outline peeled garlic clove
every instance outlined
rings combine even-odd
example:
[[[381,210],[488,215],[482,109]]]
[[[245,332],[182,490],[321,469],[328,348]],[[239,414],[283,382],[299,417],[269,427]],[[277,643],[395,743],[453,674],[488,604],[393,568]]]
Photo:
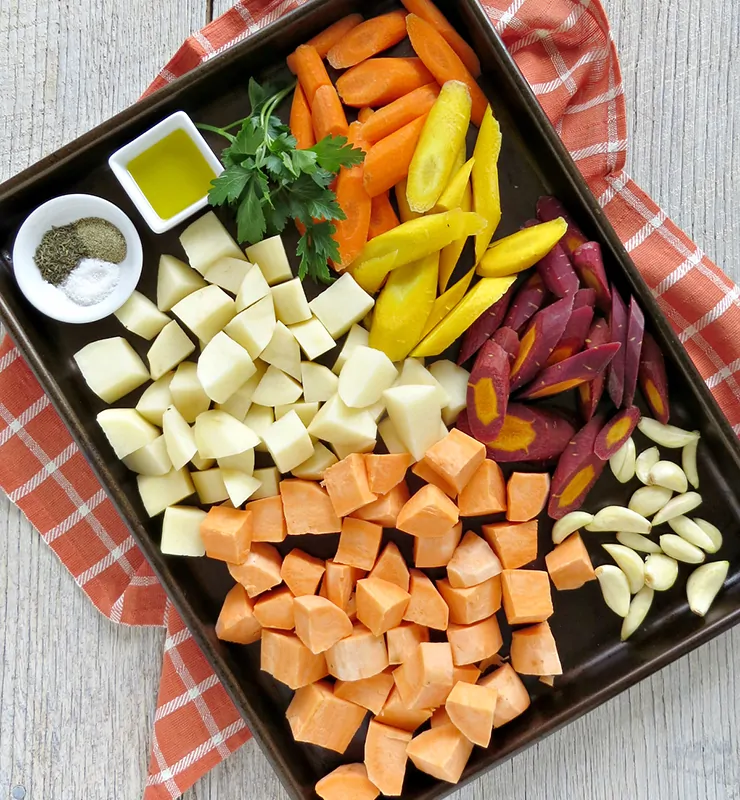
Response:
[[[618,532],[616,536],[619,543],[635,551],[649,553],[662,553],[661,549],[657,543],[643,535],[629,532]]]
[[[683,447],[682,454],[682,464],[683,470],[689,482],[694,489],[699,489],[699,479],[697,463],[698,438]]]
[[[672,558],[685,563],[696,564],[702,563],[705,559],[705,555],[703,551],[676,534],[664,534],[659,537],[660,545],[664,553]]]
[[[651,468],[648,477],[648,484],[660,486],[671,490],[680,494],[687,492],[688,488],[688,481],[686,476],[682,469],[675,463],[668,461],[660,461]]]
[[[638,533],[650,533],[651,523],[638,513],[622,506],[608,506],[598,511],[592,522],[586,526],[586,530],[598,532],[609,532],[626,531]]]
[[[627,577],[621,569],[612,565],[599,566],[595,571],[606,605],[617,615],[624,618],[628,614],[631,596]]]
[[[665,591],[671,588],[674,584],[678,576],[678,561],[661,553],[659,554],[652,554],[647,557],[645,561],[645,584],[656,591]]]
[[[636,475],[643,484],[648,484],[648,476],[651,469],[660,459],[660,454],[657,447],[652,447],[642,452],[636,459]]]
[[[647,586],[644,586],[632,599],[628,613],[624,620],[621,631],[621,640],[624,641],[630,637],[643,623],[649,611],[653,601],[654,595],[654,590]]]
[[[627,578],[631,594],[636,594],[644,585],[645,570],[644,569],[644,563],[640,556],[633,550],[626,546],[619,544],[604,544],[603,547],[615,561],[617,565],[624,573]]]
[[[693,441],[698,439],[700,435],[698,431],[690,432],[674,426],[661,423],[659,421],[646,417],[642,417],[638,423],[639,430],[646,436],[658,444],[667,448],[682,448]]]
[[[629,501],[628,508],[645,517],[649,517],[656,513],[667,504],[673,494],[671,490],[657,485],[655,486],[646,486],[636,490]]]
[[[656,514],[652,521],[653,525],[658,525],[668,521],[676,517],[684,515],[698,507],[702,503],[702,499],[701,495],[695,492],[689,492],[675,496]]]
[[[689,606],[692,612],[700,616],[705,616],[723,585],[726,579],[730,566],[729,561],[720,561],[706,564],[695,569],[688,578],[686,590]]]
[[[693,522],[704,532],[711,542],[711,546],[707,546],[697,545],[709,553],[717,553],[722,546],[723,542],[723,538],[722,534],[718,528],[707,521],[700,518],[694,518]],[[695,541],[691,543],[697,544]]]
[[[593,521],[594,515],[581,511],[575,511],[567,514],[563,517],[555,522],[552,529],[552,537],[553,543],[558,544],[565,540],[571,534],[578,530],[582,529]]]
[[[715,552],[713,539],[698,525],[696,521],[684,516],[679,516],[668,521],[669,527],[678,535],[689,543],[708,552]],[[721,533],[720,535],[720,545],[721,543]]]
[[[614,455],[609,460],[610,467],[617,480],[621,483],[627,483],[635,476],[636,456],[636,447],[631,436]]]

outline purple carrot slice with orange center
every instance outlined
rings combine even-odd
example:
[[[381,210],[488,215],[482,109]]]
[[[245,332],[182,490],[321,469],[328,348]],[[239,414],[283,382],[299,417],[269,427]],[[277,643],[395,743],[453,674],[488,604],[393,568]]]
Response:
[[[485,343],[496,331],[501,326],[515,292],[515,287],[513,286],[472,324],[465,333],[457,361],[458,365],[462,364],[478,352]]]
[[[635,406],[630,406],[620,411],[608,422],[604,426],[597,436],[594,447],[595,454],[601,459],[606,461],[619,450],[632,435],[641,417],[639,409]]]
[[[517,332],[537,313],[544,304],[547,294],[542,277],[535,271],[520,287],[513,299],[502,323],[503,326],[511,328]]]
[[[498,344],[505,350],[511,363],[515,360],[518,354],[520,346],[519,338],[515,331],[507,327],[500,327],[494,334],[492,338]]]
[[[651,334],[645,333],[641,351],[639,373],[639,382],[642,393],[651,411],[653,417],[664,424],[668,423],[670,415],[670,407],[666,369],[663,353]]]
[[[594,415],[603,394],[606,378],[603,374],[588,383],[582,384],[578,387],[580,411],[584,421],[588,422]],[[599,317],[594,320],[585,342],[585,348],[590,349],[608,343],[610,338],[610,327],[605,319]]]
[[[568,228],[565,235],[562,237],[561,242],[567,253],[571,254],[581,245],[588,240],[563,205],[557,198],[550,196],[543,196],[539,198],[536,208],[538,219],[543,222],[552,220],[561,217],[567,222]]]
[[[628,317],[627,308],[618,292],[612,286],[612,303],[610,321],[610,335],[611,341],[620,343],[622,347],[611,362],[607,378],[607,386],[610,398],[617,408],[621,407],[624,395],[625,371],[625,357],[628,323]]]
[[[503,425],[508,403],[509,391],[509,375],[510,365],[508,353],[492,338],[479,351],[468,382],[467,393],[467,419],[474,438],[481,442],[485,442],[495,439]]]
[[[574,308],[562,337],[546,362],[546,366],[551,366],[573,356],[582,350],[591,327],[594,314],[594,308],[588,305]]]
[[[609,285],[606,274],[600,245],[595,242],[587,242],[572,253],[573,264],[582,284],[588,288],[592,288],[596,293],[596,306],[606,313],[610,310],[611,300]]]
[[[643,345],[645,322],[644,315],[635,298],[631,297],[630,303],[626,342],[625,358],[623,406],[628,407],[633,404],[636,390],[640,364],[641,353]]]
[[[594,307],[596,303],[596,290],[589,288],[584,288],[577,291],[574,298],[574,311],[582,307],[587,306]]]

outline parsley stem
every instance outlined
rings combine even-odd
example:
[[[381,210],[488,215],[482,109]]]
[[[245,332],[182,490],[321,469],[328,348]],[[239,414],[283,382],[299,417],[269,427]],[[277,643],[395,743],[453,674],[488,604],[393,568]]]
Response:
[[[198,129],[207,131],[215,133],[220,135],[229,140],[233,143],[237,139],[233,135],[227,132],[227,128],[222,128],[203,123],[197,123],[196,126]]]

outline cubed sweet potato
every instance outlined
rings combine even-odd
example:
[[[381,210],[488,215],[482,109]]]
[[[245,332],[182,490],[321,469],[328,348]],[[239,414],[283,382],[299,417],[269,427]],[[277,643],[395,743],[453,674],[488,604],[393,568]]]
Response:
[[[546,566],[555,587],[560,591],[578,589],[585,583],[597,579],[590,557],[579,533],[575,532],[553,549],[545,558]]]
[[[393,675],[388,672],[383,672],[370,678],[357,681],[337,681],[334,690],[336,696],[354,703],[367,709],[375,715],[380,713],[394,685]]]
[[[480,685],[495,689],[498,695],[494,719],[494,728],[498,728],[519,716],[530,707],[531,702],[529,694],[522,680],[511,665],[507,663],[480,680]]]
[[[562,669],[555,641],[548,623],[544,622],[513,631],[510,653],[512,667],[518,674],[542,676],[553,676],[562,674]]]
[[[345,752],[361,725],[367,712],[364,708],[336,696],[330,684],[319,681],[313,684],[298,689],[286,712],[286,716],[295,740],[299,742],[310,743],[341,754]]]
[[[358,581],[356,593],[357,603],[357,617],[374,635],[380,636],[390,629],[400,624],[410,600],[410,594],[393,583],[379,578],[366,578]]]
[[[365,459],[361,453],[353,453],[330,467],[324,473],[323,483],[329,495],[336,515],[340,517],[346,516],[377,499],[377,495],[370,491]]]
[[[442,439],[427,450],[425,459],[433,469],[455,488],[457,493],[463,490],[485,459],[486,451],[485,446],[481,442],[457,429],[453,429]]]
[[[294,596],[311,595],[315,594],[325,570],[325,562],[296,548],[290,551],[283,561],[280,572],[282,579],[290,589]]]
[[[386,796],[400,796],[402,792],[407,763],[406,749],[412,738],[412,733],[402,729],[383,724],[377,720],[370,720],[365,745],[365,763],[368,776],[374,785]],[[345,795],[343,800],[350,800],[350,796]]]
[[[535,519],[547,504],[550,488],[550,478],[549,473],[531,473],[513,472],[507,483],[507,520],[515,522],[525,522]]]
[[[317,482],[295,479],[285,479],[280,482],[279,490],[282,500],[288,535],[319,534],[339,533],[341,529],[341,520],[334,510],[328,494]]]
[[[293,633],[263,629],[261,652],[261,669],[294,690],[321,680],[328,675],[327,662],[324,654],[314,655]]]
[[[413,739],[406,748],[408,756],[419,770],[436,778],[453,784],[458,783],[472,752],[473,744],[453,725],[439,727],[425,731]]]
[[[278,543],[284,541],[287,536],[287,531],[283,509],[282,499],[278,496],[251,501],[246,504],[245,511],[252,512],[252,524],[253,530],[252,541],[259,542]]]
[[[432,538],[445,535],[459,520],[459,512],[457,507],[438,487],[431,485],[426,485],[410,498],[401,510],[397,518],[396,527],[400,530],[415,536]]]
[[[381,496],[376,500],[354,512],[352,516],[378,524],[384,527],[395,528],[399,513],[409,499],[410,493],[405,480],[398,484],[386,494]]]
[[[234,564],[242,564],[248,556],[252,540],[253,528],[253,520],[251,512],[220,506],[212,506],[201,523],[200,532],[208,557]]]
[[[364,455],[370,491],[379,496],[386,494],[404,479],[407,471],[413,461],[412,455],[405,453],[398,454],[368,454]]]
[[[457,361],[461,365],[474,355],[485,344],[501,325],[506,314],[515,291],[515,287],[511,286],[507,292],[486,311],[466,330]]]
[[[468,740],[481,747],[487,747],[490,743],[497,700],[496,690],[490,687],[459,682],[454,687],[446,701],[445,708],[453,724]]]
[[[457,496],[457,492],[456,488],[434,470],[429,462],[425,457],[412,466],[412,473],[426,482],[435,486],[442,490],[447,496],[454,500]]]
[[[388,542],[376,562],[375,566],[371,571],[369,577],[382,579],[396,585],[404,591],[409,591],[410,574],[405,560],[398,547],[394,542]]]
[[[580,352],[584,345],[593,321],[594,311],[592,306],[584,305],[573,310],[562,337],[546,361],[546,367],[551,366]],[[578,297],[580,292],[575,295],[574,302]]]
[[[392,673],[402,701],[406,706],[413,709],[424,708],[435,708],[443,703],[453,686],[453,664],[451,647],[448,642],[422,642],[407,660]]]
[[[507,327],[519,333],[539,309],[543,306],[547,294],[542,277],[538,272],[534,272],[521,284],[512,301],[502,323],[502,327]]]
[[[409,591],[411,597],[404,616],[404,620],[416,623],[424,627],[439,630],[446,630],[449,624],[450,610],[447,603],[431,581],[424,573],[417,569],[411,569]]]
[[[537,216],[540,221],[548,221],[562,217],[568,225],[567,233],[560,239],[563,246],[570,255],[581,245],[587,241],[586,237],[574,221],[563,205],[557,198],[550,196],[543,196],[538,199],[537,206]]]
[[[405,622],[391,629],[386,632],[386,638],[389,663],[393,665],[400,664],[409,658],[421,642],[429,642],[429,629],[419,624]]]
[[[478,352],[468,383],[467,394],[467,417],[472,433],[478,441],[485,442],[495,438],[503,425],[508,404],[510,362],[508,354],[497,342],[491,339]]]
[[[345,681],[355,681],[372,677],[384,671],[388,666],[388,656],[384,638],[375,636],[364,626],[358,623],[354,625],[352,634],[338,642],[324,654],[329,673],[337,679]]]
[[[246,645],[254,643],[261,638],[262,626],[255,613],[254,605],[248,596],[244,587],[237,583],[227,594],[225,599],[215,627],[216,636],[222,640]]]
[[[591,381],[578,386],[580,413],[587,423],[594,415],[601,399],[606,381],[606,375],[602,374],[597,376]],[[598,317],[594,320],[585,342],[586,349],[591,349],[609,343],[610,333],[610,327],[605,319]]]
[[[462,534],[462,523],[458,522],[448,533],[441,537],[429,538],[414,537],[414,563],[417,568],[424,569],[438,567],[446,567],[460,541]]]
[[[229,572],[236,581],[243,585],[250,597],[254,597],[280,584],[282,579],[281,574],[282,558],[277,550],[271,545],[263,543],[254,543],[243,564],[227,564]]]
[[[452,587],[448,580],[438,580],[436,584],[440,594],[449,608],[449,618],[452,623],[466,625],[488,618],[501,607],[502,597],[501,577],[497,575],[482,583],[472,587],[459,589]]]
[[[447,567],[447,574],[450,585],[454,588],[467,588],[478,585],[501,573],[503,568],[500,561],[487,542],[470,530],[465,536],[453,555]]]
[[[651,334],[645,333],[642,346],[639,371],[639,382],[642,393],[651,411],[653,417],[664,424],[668,423],[670,415],[670,408],[667,377],[664,356],[659,346]]]
[[[633,403],[636,390],[640,364],[640,359],[643,343],[645,328],[645,322],[644,315],[636,299],[631,296],[630,301],[625,349],[624,393],[623,398],[623,407],[630,407]]]
[[[632,435],[641,417],[639,410],[635,405],[624,409],[616,414],[610,421],[605,424],[597,436],[594,445],[594,451],[597,457],[604,461],[606,461],[619,450]]]
[[[492,338],[507,354],[511,365],[518,355],[520,344],[519,338],[517,334],[512,328],[506,327],[500,327],[494,334]]]
[[[538,570],[530,570],[516,569],[503,571],[501,576],[503,596],[503,606],[509,625],[515,625],[543,622],[553,615],[553,609],[549,578],[547,572]]]
[[[624,394],[625,360],[628,319],[627,308],[618,292],[612,287],[612,304],[610,318],[610,334],[611,342],[621,344],[620,349],[615,355],[610,363],[607,378],[607,387],[611,400],[617,408],[621,407]]]
[[[431,709],[411,709],[404,704],[395,684],[381,713],[376,717],[376,721],[385,725],[403,730],[408,732],[412,732],[429,720],[432,715]]]
[[[325,562],[325,570],[320,593],[343,610],[349,615],[350,611],[350,601],[353,596],[358,579],[363,575],[362,571],[354,567],[338,563],[334,560],[330,559]]]
[[[488,618],[469,625],[462,625],[452,624],[448,627],[447,636],[452,649],[453,662],[455,666],[463,666],[479,662],[492,656],[500,650],[503,644],[503,640],[498,621],[495,614]]]
[[[355,800],[375,800],[380,793],[378,788],[369,780],[365,764],[347,764],[340,766],[317,782],[315,789],[317,795],[323,800],[346,800],[351,797]]]
[[[503,474],[499,466],[492,460],[486,458],[478,467],[470,480],[458,497],[458,505],[461,517],[479,516],[497,513],[506,510],[506,503],[505,484]]]
[[[295,597],[294,603],[295,627],[296,634],[303,643],[315,654],[323,653],[341,639],[351,635],[353,627],[351,622],[344,611],[327,599],[319,596],[311,595]]]
[[[342,520],[342,529],[338,548],[334,560],[338,563],[355,567],[369,572],[376,562],[382,538],[383,530],[382,526],[360,519],[347,517]]]
[[[505,569],[517,569],[537,559],[538,541],[538,526],[537,519],[519,523],[504,522],[491,524],[482,526],[482,533],[493,549]]]
[[[260,624],[265,628],[270,628],[282,630],[293,630],[295,626],[295,618],[293,608],[294,596],[287,587],[283,586],[274,589],[260,596],[254,605],[254,614]]]
[[[453,724],[444,706],[440,706],[433,714],[430,721],[431,728],[435,728],[442,727],[446,725],[453,725]]]

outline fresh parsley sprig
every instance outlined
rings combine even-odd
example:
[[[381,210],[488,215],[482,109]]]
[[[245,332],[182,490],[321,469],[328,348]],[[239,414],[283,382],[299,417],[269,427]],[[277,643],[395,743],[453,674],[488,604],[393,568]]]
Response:
[[[230,143],[221,156],[225,170],[212,183],[208,199],[212,206],[230,206],[236,212],[237,234],[240,242],[254,244],[268,235],[281,234],[290,219],[300,222],[305,229],[296,250],[300,259],[299,278],[309,276],[319,282],[330,283],[332,279],[327,261],[339,259],[338,246],[333,236],[336,231],[334,220],[344,220],[345,216],[330,185],[342,167],[350,167],[363,162],[363,151],[348,145],[346,137],[327,137],[308,149],[299,149],[290,129],[275,114],[276,107],[294,90],[295,83],[278,91],[249,79],[250,115],[223,128],[202,124],[197,127],[224,136]],[[237,134],[229,132],[238,127]]]

